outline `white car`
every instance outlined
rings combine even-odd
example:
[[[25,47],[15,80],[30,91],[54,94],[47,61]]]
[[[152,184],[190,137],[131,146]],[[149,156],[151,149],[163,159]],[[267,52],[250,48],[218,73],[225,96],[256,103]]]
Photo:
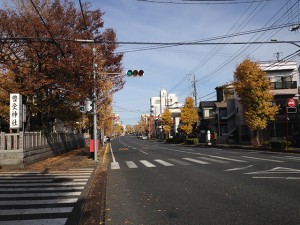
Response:
[[[146,140],[147,138],[148,137],[144,135],[140,138],[142,138],[142,140]]]

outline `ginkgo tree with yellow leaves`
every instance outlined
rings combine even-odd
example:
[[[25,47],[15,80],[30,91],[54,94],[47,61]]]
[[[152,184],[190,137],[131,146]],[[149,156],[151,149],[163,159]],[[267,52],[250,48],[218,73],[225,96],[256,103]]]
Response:
[[[184,106],[181,109],[180,123],[181,123],[180,129],[182,130],[184,134],[188,135],[192,133],[194,125],[196,125],[198,121],[198,113],[196,108],[194,105],[194,101],[192,97],[187,97],[185,100]]]
[[[161,118],[163,122],[163,129],[167,138],[169,137],[171,129],[172,129],[173,121],[172,114],[168,108],[166,108],[161,116]]]
[[[271,86],[269,81],[265,72],[261,70],[257,64],[246,58],[242,63],[238,65],[234,74],[235,81],[233,83],[236,92],[239,98],[240,102],[244,108],[246,125],[253,131],[252,143],[256,146],[260,146],[262,142],[260,135],[261,131],[266,128],[269,120],[273,120],[278,111],[278,107],[276,105],[272,105],[273,96],[271,92]]]

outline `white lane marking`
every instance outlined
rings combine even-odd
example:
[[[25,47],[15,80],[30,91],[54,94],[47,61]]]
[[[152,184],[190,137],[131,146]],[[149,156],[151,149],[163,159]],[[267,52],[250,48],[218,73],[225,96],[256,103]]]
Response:
[[[119,169],[120,169],[120,166],[118,162],[112,162],[111,164],[111,168],[112,170]]]
[[[0,205],[33,205],[56,204],[72,203],[76,203],[78,199],[79,198],[70,198],[66,199],[57,199],[39,200],[16,200],[0,201]]]
[[[155,165],[146,160],[141,160],[139,161],[147,167],[157,167]]]
[[[197,163],[202,164],[211,164],[209,163],[204,161],[191,158],[182,158],[185,160]]]
[[[174,166],[174,165],[170,163],[163,160],[157,159],[153,161],[157,161],[155,162],[159,163],[165,166]]]
[[[17,187],[21,187],[38,186],[69,186],[84,185],[87,183],[85,182],[60,182],[56,183],[32,183],[18,184],[20,183],[14,184],[1,184],[1,187],[9,187],[7,186],[11,187],[12,186]]]
[[[207,157],[196,157],[203,160],[213,161],[212,162],[222,163],[226,164],[229,163],[229,162],[221,160],[209,158]]]
[[[190,163],[186,162],[176,159],[167,159],[173,162],[177,163],[181,165],[192,165]]]
[[[224,157],[217,156],[211,155],[209,155],[210,157],[215,158],[224,159],[225,160],[237,162],[247,162],[247,161],[235,159]]]
[[[110,150],[112,155],[113,163],[115,163],[116,162],[112,148],[110,143],[109,146],[110,144]]]
[[[242,157],[250,159],[260,160],[264,161],[279,162],[283,162],[283,161],[271,159],[262,158],[254,157],[246,156],[242,156]]]
[[[141,150],[138,150],[141,152],[147,155],[148,155],[148,153]]]
[[[0,194],[0,197],[12,197],[16,198],[21,197],[53,197],[70,196],[77,196],[81,195],[81,192],[57,192],[55,193],[24,193],[6,194]]]
[[[84,181],[88,181],[88,179],[73,179],[74,182]]]
[[[1,221],[1,225],[17,225],[15,224],[22,225],[29,225],[27,224],[34,225],[42,225],[40,224],[47,225],[64,225],[66,223],[67,219],[68,218],[60,218],[56,219],[44,219],[26,220],[21,220],[5,221]]]
[[[16,187],[10,188],[0,188],[0,191],[19,192],[17,191],[60,191],[75,190],[79,190],[84,189],[84,186],[78,186],[74,187],[74,186],[72,187],[50,187],[34,188],[14,188]]]
[[[279,179],[294,180],[300,180],[300,177],[251,177],[254,179]]]
[[[17,180],[7,179],[0,179],[0,184],[1,186],[2,182],[7,183],[46,183],[53,182],[53,179],[36,180],[27,179],[24,179],[20,180],[22,179]]]
[[[23,209],[16,209],[0,210],[0,215],[18,215],[35,214],[39,214],[56,213],[68,213],[72,212],[73,208],[74,207],[60,207],[56,208],[41,208]]]
[[[138,168],[138,166],[132,161],[127,161],[125,162],[129,168]]]
[[[300,157],[286,156],[285,157],[286,159],[293,160],[300,161]]]
[[[254,165],[250,165],[248,166],[239,168],[235,168],[224,170],[225,171],[234,171],[246,169],[251,167]]]
[[[269,170],[261,171],[254,172],[244,173],[247,174],[268,174],[266,173],[274,174],[279,173],[283,174],[290,173],[300,173],[300,170],[296,169],[281,167],[277,167]]]
[[[91,172],[76,172],[76,174],[73,170],[73,172],[62,173],[62,171],[52,171],[48,173],[38,172],[6,172],[0,173],[0,176],[6,177],[7,176],[18,177],[23,176],[21,177],[26,176],[35,177],[40,179],[40,177],[46,177],[51,178],[55,176],[87,176],[91,175]]]
[[[85,176],[77,175],[79,176],[75,175],[57,176],[40,176],[38,177],[34,176],[30,177],[26,176],[13,176],[9,175],[7,176],[3,176],[1,173],[0,181],[3,180],[11,179],[16,180],[25,180],[23,179],[30,180],[39,179],[42,183],[42,180],[47,179],[55,179],[62,178],[75,179],[88,178],[91,176],[89,175],[83,175]]]

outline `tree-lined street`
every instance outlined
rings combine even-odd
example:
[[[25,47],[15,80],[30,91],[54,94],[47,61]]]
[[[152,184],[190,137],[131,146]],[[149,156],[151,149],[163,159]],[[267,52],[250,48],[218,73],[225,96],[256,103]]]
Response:
[[[203,147],[199,148],[179,145],[172,145],[138,139],[134,136],[126,136],[115,139],[112,144],[112,148],[115,160],[119,164],[119,168],[110,169],[108,175],[106,224],[113,224],[248,224],[298,224],[300,218],[299,211],[299,184],[300,176],[299,155],[265,152],[248,150],[208,148]]]

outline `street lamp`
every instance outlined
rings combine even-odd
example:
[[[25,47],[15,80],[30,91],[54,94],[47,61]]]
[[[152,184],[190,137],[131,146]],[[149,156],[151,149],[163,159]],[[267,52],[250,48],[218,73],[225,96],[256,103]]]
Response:
[[[300,47],[300,45],[293,41],[279,41],[276,39],[271,39],[271,42],[278,43],[284,43],[291,44],[298,47],[299,49]]]

